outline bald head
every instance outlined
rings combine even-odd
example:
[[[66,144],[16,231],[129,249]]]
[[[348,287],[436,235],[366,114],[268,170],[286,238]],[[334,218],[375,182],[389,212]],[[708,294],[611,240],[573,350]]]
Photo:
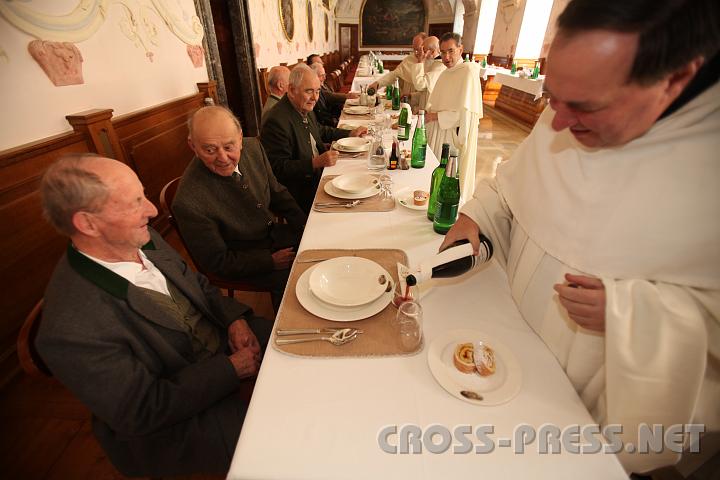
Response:
[[[268,74],[268,84],[270,92],[275,95],[280,96],[284,95],[286,92],[288,87],[290,71],[286,66],[276,66],[271,68]]]
[[[434,36],[428,36],[423,42],[423,48],[426,59],[433,59],[439,55],[439,41],[438,37]]]
[[[190,119],[188,123],[189,132],[188,144],[195,154],[210,171],[221,176],[231,176],[240,160],[242,149],[242,131],[240,123],[230,110],[220,106],[210,106],[199,109]]]

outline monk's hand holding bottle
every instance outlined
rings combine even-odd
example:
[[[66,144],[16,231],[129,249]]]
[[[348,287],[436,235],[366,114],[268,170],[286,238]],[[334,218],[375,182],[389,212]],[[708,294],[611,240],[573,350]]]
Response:
[[[566,284],[556,284],[553,288],[558,293],[560,302],[566,309],[570,318],[582,327],[590,330],[604,332],[605,330],[606,296],[605,287],[600,279],[581,275],[565,274]]]
[[[478,255],[480,243],[479,236],[479,227],[474,221],[464,214],[460,214],[457,220],[447,233],[444,240],[440,246],[439,251],[442,251],[449,247],[455,242],[459,240],[468,240],[472,246],[474,255]]]

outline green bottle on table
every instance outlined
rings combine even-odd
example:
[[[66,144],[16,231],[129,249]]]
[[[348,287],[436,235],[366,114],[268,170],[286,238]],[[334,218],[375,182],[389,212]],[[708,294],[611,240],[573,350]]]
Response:
[[[539,75],[539,62],[540,61],[536,62],[530,78],[533,79],[538,79]]]
[[[412,141],[411,164],[411,168],[423,168],[425,165],[425,161],[427,144],[427,140],[424,117],[425,113],[424,110],[418,110],[418,118]]]
[[[517,66],[515,62],[513,62],[511,68],[511,72],[509,72],[513,75],[515,74],[517,70]]]
[[[486,58],[483,58],[481,65],[484,69],[487,65],[487,63]]]
[[[436,209],[436,204],[439,187],[443,176],[444,176],[446,167],[448,161],[450,144],[444,143],[442,146],[442,152],[440,160],[440,165],[434,169],[431,176],[430,195],[428,203],[427,218],[433,222]]]
[[[386,91],[385,89],[386,95],[386,100],[392,100],[393,92],[393,85],[391,84],[386,86]]]
[[[457,149],[452,149],[449,154],[448,162],[438,190],[436,205],[436,209],[433,221],[433,230],[437,233],[445,235],[456,221],[458,215],[460,196],[460,188],[458,174],[458,168]]]
[[[399,82],[396,78],[395,83],[393,88],[392,101],[392,110],[396,111],[400,109],[400,93]]]
[[[411,124],[408,120],[409,116],[409,112],[407,106],[407,96],[403,96],[400,102],[406,106],[402,106],[398,120],[398,132],[397,137],[399,141],[405,141],[409,140],[409,136],[411,128]]]

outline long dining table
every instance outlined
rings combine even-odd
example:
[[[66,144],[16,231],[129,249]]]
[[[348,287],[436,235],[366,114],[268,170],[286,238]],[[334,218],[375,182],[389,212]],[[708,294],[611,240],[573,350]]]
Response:
[[[614,453],[578,453],[569,445],[543,433],[566,431],[595,424],[554,356],[523,319],[513,301],[504,270],[494,261],[456,278],[429,281],[421,290],[420,302],[424,312],[424,347],[414,355],[337,358],[292,356],[277,349],[272,338],[268,344],[228,475],[229,479],[448,479],[452,478],[615,479],[628,478]],[[298,252],[316,249],[402,249],[411,267],[436,253],[444,237],[434,232],[425,212],[398,205],[386,212],[311,212]],[[490,406],[471,403],[451,395],[438,382],[428,366],[432,342],[457,328],[485,332],[506,345],[518,360],[513,379],[521,382],[518,393],[506,403]],[[439,161],[429,148],[424,169],[385,171],[393,180],[392,191],[429,187],[430,174]],[[323,176],[367,172],[365,159],[340,159],[335,166],[324,169]],[[295,285],[289,283],[277,317],[283,316],[287,298],[295,295]],[[370,123],[343,115],[339,123]],[[448,431],[451,435],[451,444],[441,444]],[[470,452],[457,445],[471,442]],[[460,426],[467,434],[464,439],[457,433]]]

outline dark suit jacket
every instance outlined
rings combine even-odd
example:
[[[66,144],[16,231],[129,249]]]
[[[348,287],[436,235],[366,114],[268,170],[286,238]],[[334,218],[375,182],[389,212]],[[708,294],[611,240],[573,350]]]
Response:
[[[298,245],[307,218],[287,189],[276,180],[262,146],[257,138],[244,137],[238,169],[243,174],[241,179],[220,176],[210,171],[198,158],[194,158],[186,168],[174,199],[172,207],[179,229],[193,258],[206,271],[228,279],[245,278],[272,272],[274,268],[272,253],[278,249]],[[285,218],[296,234],[292,245],[279,244],[273,234],[275,213]]]
[[[197,472],[227,472],[246,408],[234,393],[240,383],[227,356],[222,351],[200,362],[195,359],[189,335],[172,316],[154,302],[140,289],[113,272],[86,257],[70,246],[56,268],[46,291],[43,318],[36,341],[39,352],[56,378],[67,387],[92,411],[94,432],[113,464],[124,474],[130,476],[176,475]],[[205,318],[217,327],[222,346],[227,343],[227,327],[237,318],[246,317],[261,343],[268,341],[271,322],[255,318],[248,307],[224,296],[201,275],[193,271],[171,247],[155,232],[151,231],[152,241],[142,249],[156,267],[185,295]]]
[[[309,135],[314,136],[319,155],[326,151],[324,143],[347,137],[351,131],[319,125],[313,112],[308,113],[306,119],[293,107],[286,94],[268,114],[262,126],[261,141],[266,152],[273,170],[278,181],[287,187],[300,206],[308,214],[310,210],[321,174],[321,169],[313,169],[312,162],[313,155]]]
[[[339,112],[336,112],[336,109],[331,108],[328,96],[324,90],[321,90],[318,100],[313,110],[316,116],[318,123],[325,126],[336,127],[338,123],[339,116]]]

